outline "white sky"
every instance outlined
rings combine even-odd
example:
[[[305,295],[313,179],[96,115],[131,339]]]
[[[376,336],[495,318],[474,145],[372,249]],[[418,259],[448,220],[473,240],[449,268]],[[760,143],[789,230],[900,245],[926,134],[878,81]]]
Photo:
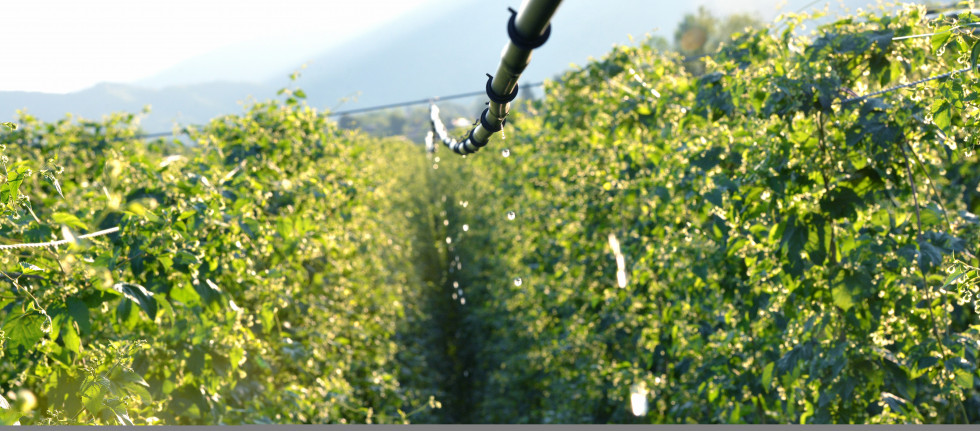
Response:
[[[101,82],[130,82],[148,77],[180,62],[216,49],[248,41],[301,40],[307,44],[318,43],[322,46],[287,46],[283,49],[319,49],[368,30],[434,0],[14,0],[4,2],[0,8],[0,91],[35,91],[62,93],[80,90]]]

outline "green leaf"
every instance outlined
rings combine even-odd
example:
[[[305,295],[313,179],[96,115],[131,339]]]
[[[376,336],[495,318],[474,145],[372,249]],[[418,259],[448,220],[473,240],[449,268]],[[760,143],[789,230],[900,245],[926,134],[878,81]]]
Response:
[[[977,73],[980,73],[980,70],[978,70],[978,58],[980,58],[980,40],[976,41],[971,50],[971,70]]]
[[[26,351],[30,351],[40,340],[43,336],[42,325],[46,320],[44,316],[37,312],[33,311],[29,311],[26,313],[9,315],[4,323],[2,328],[6,336],[7,349],[10,350],[18,348],[22,348]]]
[[[116,316],[119,322],[126,324],[131,330],[131,325],[130,318],[132,314],[132,307],[133,301],[125,297],[121,299],[116,308]]]
[[[715,146],[702,153],[699,157],[691,161],[692,164],[706,171],[707,171],[718,165],[722,161],[720,156],[724,153],[724,148],[720,146]]]
[[[81,352],[81,342],[75,322],[71,320],[67,320],[65,327],[61,330],[63,340],[67,349],[77,354]]]
[[[87,227],[85,223],[81,221],[78,217],[72,214],[63,212],[56,212],[51,216],[56,224],[66,225],[72,228],[79,229],[86,229]]]
[[[78,299],[74,298],[68,298],[66,301],[66,306],[68,313],[77,324],[82,335],[91,333],[91,326],[89,310],[85,303]]]
[[[62,199],[65,199],[60,183],[58,179],[51,176],[49,180],[55,188],[59,195]]]
[[[771,386],[772,379],[773,375],[773,371],[775,364],[774,362],[770,362],[770,363],[766,365],[763,371],[762,378],[762,383],[764,390],[768,393]]]
[[[118,410],[110,408],[110,409],[115,416],[116,420],[118,421],[120,425],[127,426],[134,426],[133,422],[130,418],[125,410]]]
[[[130,283],[118,283],[113,286],[113,289],[121,293],[127,298],[137,303],[142,310],[147,314],[151,321],[156,318],[157,304],[152,293],[146,290],[143,286]]]
[[[94,378],[89,378],[82,392],[85,408],[93,415],[97,414],[103,410],[104,406],[103,402],[107,391],[106,387],[99,384],[95,384]]]
[[[126,369],[118,372],[113,375],[112,381],[125,391],[140,396],[144,402],[152,401],[152,397],[148,391],[149,385],[144,379],[143,377],[131,370]]]
[[[9,122],[2,122],[0,125],[1,125],[9,130],[15,130],[17,129],[17,125],[15,123]]]
[[[952,35],[951,28],[950,26],[943,26],[936,30],[931,38],[931,44],[933,53],[937,52],[943,47],[944,47]]]
[[[14,166],[8,174],[7,180],[0,188],[0,203],[5,204],[10,204],[16,201],[20,195],[19,188],[27,176],[27,173],[30,169],[25,165]]]
[[[785,227],[782,234],[781,242],[781,246],[786,252],[786,257],[790,264],[791,273],[794,275],[801,275],[804,269],[801,254],[809,238],[809,230],[806,224],[799,221],[796,215],[792,214],[784,223]]]
[[[12,409],[9,403],[4,396],[0,393],[0,426],[19,425],[19,420],[22,415],[20,411],[15,409]]]
[[[829,192],[821,199],[820,204],[821,210],[825,212],[831,219],[835,220],[845,218],[854,218],[857,214],[857,207],[862,206],[863,201],[854,190],[846,187],[837,187]]]
[[[919,239],[918,243],[919,249],[918,264],[923,273],[928,272],[933,267],[942,264],[942,250],[930,243],[924,239]]]
[[[973,373],[966,369],[957,369],[955,372],[955,384],[963,390],[972,390],[974,386],[974,378]]]
[[[932,111],[933,117],[933,123],[939,128],[944,131],[948,131],[952,123],[953,107],[948,101],[943,100],[939,105],[939,106]]]
[[[957,267],[956,270],[948,275],[943,284],[942,287],[944,289],[948,287],[954,283],[963,276],[967,274],[961,267]]]
[[[31,275],[44,273],[45,269],[31,263],[25,262],[20,262],[19,264],[21,271],[21,275]]]
[[[832,289],[832,296],[835,305],[846,311],[853,307],[854,303],[853,297],[850,291],[843,284],[839,284]]]
[[[888,406],[895,412],[900,413],[904,413],[905,410],[904,407],[907,401],[904,399],[893,394],[886,392],[881,393],[883,399]]]
[[[155,222],[160,220],[158,216],[139,202],[130,202],[126,207],[126,213],[138,216],[147,220]]]
[[[185,306],[193,306],[201,303],[201,299],[200,296],[195,289],[185,284],[181,284],[170,291],[169,294],[170,298]]]

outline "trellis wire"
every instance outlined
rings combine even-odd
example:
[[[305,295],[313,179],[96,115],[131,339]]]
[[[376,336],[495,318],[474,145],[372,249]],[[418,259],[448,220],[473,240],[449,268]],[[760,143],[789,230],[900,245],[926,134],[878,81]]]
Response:
[[[972,66],[970,66],[965,68],[930,77],[907,83],[887,88],[871,93],[862,96],[854,97],[841,101],[842,105],[854,102],[859,101],[904,88],[912,87],[924,83],[936,80],[948,78],[954,74],[968,72],[971,70]]]
[[[5,250],[23,248],[31,248],[51,246],[58,246],[72,242],[74,240],[66,239],[39,243],[30,243],[14,244],[0,245],[0,250]],[[119,231],[119,226],[110,228],[91,233],[78,236],[77,239],[86,239],[105,235]]]
[[[896,37],[892,38],[892,41],[911,39],[929,37],[940,34],[951,32],[959,28],[972,27],[976,26],[980,26],[980,23],[968,23],[970,24],[959,25],[944,31],[924,34],[920,34],[904,36]]]

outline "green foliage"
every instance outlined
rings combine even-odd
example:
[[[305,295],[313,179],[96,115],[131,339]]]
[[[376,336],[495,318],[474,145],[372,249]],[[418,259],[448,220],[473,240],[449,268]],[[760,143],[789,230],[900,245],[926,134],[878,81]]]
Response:
[[[511,150],[507,159],[489,151],[465,160],[459,168],[466,183],[491,187],[459,187],[451,201],[469,201],[449,223],[469,248],[460,252],[468,318],[463,337],[476,342],[471,422],[780,423],[973,423],[980,422],[977,359],[980,325],[976,278],[980,171],[972,148],[978,132],[975,74],[962,74],[844,105],[851,96],[956,70],[969,63],[976,36],[968,32],[951,33],[948,39],[891,39],[956,27],[975,20],[969,13],[940,22],[927,21],[921,7],[908,7],[894,15],[866,14],[825,25],[812,39],[792,36],[794,27],[806,17],[787,16],[782,34],[763,29],[736,36],[706,63],[706,75],[693,77],[676,56],[661,56],[646,46],[615,48],[608,56],[566,76],[546,89],[548,96],[530,115],[514,114],[505,141],[495,140],[489,148]],[[649,413],[639,418],[630,413],[630,386],[649,387]],[[616,258],[605,238],[615,236],[625,258],[628,287],[618,288]],[[518,214],[512,222],[503,216],[511,209]]]
[[[372,113],[362,113],[354,115],[345,115],[340,117],[337,122],[339,127],[344,130],[357,130],[376,137],[384,137],[403,136],[414,142],[422,142],[430,128],[428,110],[428,106],[411,108],[384,110]],[[473,121],[469,118],[473,112],[478,110],[475,106],[468,108],[452,103],[440,103],[439,105],[445,119],[452,119],[467,118],[467,124]],[[483,101],[478,101],[481,111],[483,106]]]
[[[17,128],[0,136],[10,158],[0,197],[5,209],[0,231],[7,242],[43,242],[65,234],[119,226],[120,232],[58,248],[8,250],[0,258],[3,271],[3,360],[0,366],[0,389],[29,388],[39,395],[38,408],[17,414],[23,424],[203,424],[433,421],[440,371],[429,363],[426,351],[437,348],[401,334],[426,323],[424,267],[414,264],[416,228],[402,214],[424,203],[412,201],[424,187],[409,180],[426,164],[404,140],[379,140],[339,130],[302,102],[301,90],[290,90],[283,101],[254,104],[243,115],[220,118],[190,134],[194,144],[136,139],[132,116],[116,115],[99,122],[68,120],[45,125],[25,115]],[[28,167],[70,159],[64,170],[44,170],[54,181],[38,181]],[[376,158],[379,144],[385,148],[385,158]],[[136,348],[128,342],[146,340]]]
[[[305,104],[302,89],[284,89],[277,100],[250,105],[242,114],[223,117],[189,133],[189,142],[139,139],[133,114],[45,124],[25,115],[1,133],[0,236],[7,244],[70,240],[64,247],[4,248],[0,263],[0,423],[27,425],[480,422],[537,423],[980,423],[978,389],[980,178],[973,149],[980,138],[977,82],[973,73],[957,73],[911,88],[844,104],[852,96],[960,69],[977,58],[972,14],[929,22],[920,6],[892,15],[863,14],[823,26],[812,38],[793,36],[807,16],[787,15],[782,30],[756,29],[732,36],[695,76],[680,56],[654,49],[661,41],[620,48],[546,87],[547,97],[516,110],[491,146],[475,156],[425,155],[419,145],[344,130]],[[119,232],[83,240],[79,234],[119,226]]]

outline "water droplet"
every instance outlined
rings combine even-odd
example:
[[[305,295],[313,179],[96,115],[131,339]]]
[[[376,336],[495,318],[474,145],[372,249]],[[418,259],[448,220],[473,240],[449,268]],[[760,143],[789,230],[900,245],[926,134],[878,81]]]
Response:
[[[508,149],[503,149],[501,153],[503,157],[508,158],[510,154],[510,150]]]
[[[514,279],[514,285],[519,287],[520,286],[524,283],[520,277]]]
[[[648,409],[647,394],[648,392],[645,385],[641,384],[634,384],[631,388],[630,395],[632,413],[636,416],[643,416],[647,414]]]
[[[451,237],[447,237],[446,239],[446,243],[451,245],[452,241]]]
[[[464,224],[462,228],[464,232],[469,230],[469,226],[466,224]]]
[[[453,287],[456,288],[460,287],[459,286],[459,283],[456,281],[453,282]]]
[[[465,208],[468,207],[468,201],[459,201],[460,205]]]
[[[447,218],[446,220],[444,220],[443,224],[445,225],[443,226],[447,226],[449,225],[449,221]]]
[[[460,301],[461,305],[465,305],[466,301],[465,302],[465,298],[460,298]]]
[[[514,220],[516,217],[516,213],[513,211],[511,211],[507,213],[507,219],[510,220]]]
[[[438,164],[433,164],[433,169],[435,169],[433,170],[438,169]]]

